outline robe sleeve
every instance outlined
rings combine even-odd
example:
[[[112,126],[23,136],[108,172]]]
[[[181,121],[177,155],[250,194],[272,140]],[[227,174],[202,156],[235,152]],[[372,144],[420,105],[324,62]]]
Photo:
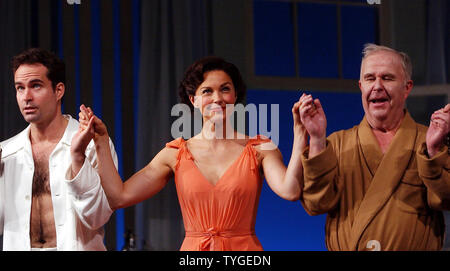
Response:
[[[309,146],[302,155],[302,162],[304,170],[304,184],[302,196],[300,200],[306,212],[310,215],[317,215],[329,212],[330,211],[335,208],[339,200],[341,190],[338,185],[338,161],[332,146],[331,142],[327,139],[326,149],[313,158],[308,158]]]
[[[430,159],[426,153],[426,144],[424,143],[417,149],[417,163],[418,173],[424,184],[427,188],[428,205],[433,209],[440,210],[450,210],[450,181],[449,177],[450,165],[450,161],[448,153],[448,147],[445,147],[438,153],[434,157]]]

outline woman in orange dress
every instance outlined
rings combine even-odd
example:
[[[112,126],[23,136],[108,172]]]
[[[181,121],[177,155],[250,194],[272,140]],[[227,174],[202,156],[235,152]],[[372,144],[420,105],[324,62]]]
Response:
[[[133,205],[151,197],[160,191],[174,175],[176,187],[186,233],[181,250],[233,250],[262,250],[262,246],[255,234],[255,223],[259,197],[262,186],[263,174],[270,188],[282,198],[293,201],[299,200],[303,175],[300,157],[306,143],[306,132],[300,122],[299,111],[299,102],[294,104],[292,110],[294,121],[294,139],[291,159],[287,168],[284,164],[281,153],[275,144],[268,139],[258,136],[251,138],[238,132],[232,127],[230,119],[235,104],[241,102],[245,96],[246,88],[238,70],[234,65],[216,57],[207,57],[197,61],[187,69],[179,87],[181,100],[193,108],[199,109],[202,115],[203,123],[201,132],[187,141],[181,138],[169,142],[152,160],[149,164],[135,174],[127,181],[123,182],[114,166],[109,150],[108,133],[105,125],[93,113],[91,109],[82,105],[80,115],[80,132],[87,128],[85,143],[93,138],[97,148],[99,176],[110,205],[113,210]],[[82,165],[82,161],[75,161],[72,165],[72,176],[76,176]]]

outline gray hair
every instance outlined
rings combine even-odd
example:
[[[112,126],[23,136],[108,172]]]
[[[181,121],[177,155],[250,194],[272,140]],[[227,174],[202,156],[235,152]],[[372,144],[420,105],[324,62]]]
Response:
[[[399,56],[401,60],[403,70],[405,75],[405,79],[408,80],[406,81],[411,80],[412,74],[412,65],[410,57],[405,53],[404,52],[400,52],[394,49],[385,46],[377,45],[372,43],[368,43],[364,45],[363,53],[362,51],[363,56],[362,61],[367,57],[370,55],[380,51],[386,51],[391,52]]]

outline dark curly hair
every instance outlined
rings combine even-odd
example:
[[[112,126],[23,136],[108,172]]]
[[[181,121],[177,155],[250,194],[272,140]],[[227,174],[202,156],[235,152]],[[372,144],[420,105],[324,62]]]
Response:
[[[47,74],[47,78],[52,82],[52,86],[55,91],[56,84],[61,83],[65,84],[66,80],[65,67],[65,63],[53,53],[49,51],[39,48],[30,48],[13,57],[11,61],[11,65],[12,69],[14,75],[17,70],[21,65],[26,64],[41,64],[45,66],[48,70]]]
[[[216,70],[223,71],[228,74],[231,79],[235,89],[237,98],[235,103],[244,103],[246,92],[246,86],[238,69],[234,64],[230,63],[219,57],[213,56],[209,56],[200,59],[193,63],[185,72],[184,76],[179,85],[179,95],[181,102],[190,106],[191,110],[195,109],[189,100],[189,96],[195,96],[195,92],[205,79],[204,76],[207,72]]]

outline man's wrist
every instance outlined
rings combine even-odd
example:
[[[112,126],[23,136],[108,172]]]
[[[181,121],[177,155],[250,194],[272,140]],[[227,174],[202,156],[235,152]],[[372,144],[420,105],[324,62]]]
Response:
[[[78,165],[82,165],[84,162],[85,158],[85,154],[83,153],[76,152],[72,152],[71,154],[72,164]]]
[[[315,146],[319,148],[324,148],[326,145],[326,137],[318,137],[320,138],[311,137],[310,140],[310,146]]]
[[[86,158],[84,154],[72,153],[71,158],[72,158],[71,165],[71,179],[72,179],[78,174],[82,167]]]
[[[318,154],[323,151],[326,147],[326,137],[316,138],[312,138],[314,137],[310,138],[309,151],[309,158],[315,157]]]
[[[428,157],[429,158],[431,159],[432,158],[441,150],[443,146],[442,145],[437,147],[433,146],[426,145],[425,153]]]

